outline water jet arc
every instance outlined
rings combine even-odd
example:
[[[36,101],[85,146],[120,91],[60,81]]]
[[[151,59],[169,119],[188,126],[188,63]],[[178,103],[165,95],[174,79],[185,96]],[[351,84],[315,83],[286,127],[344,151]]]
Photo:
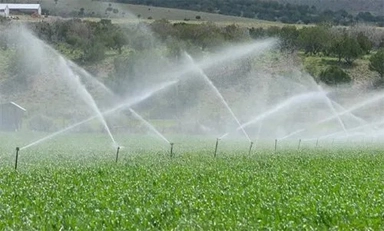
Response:
[[[318,92],[308,92],[310,93],[299,94],[301,95],[294,96],[281,103],[277,105],[273,108],[261,114],[255,118],[248,122],[241,125],[236,129],[237,131],[258,122],[266,117],[278,112],[283,109],[293,104],[301,102],[310,100],[314,98],[317,99],[322,99],[323,95],[322,93]]]
[[[226,101],[223,96],[217,88],[209,78],[204,72],[203,69],[198,66],[193,59],[188,53],[185,53],[186,56],[190,62],[197,71],[204,79],[216,94],[229,112],[230,114],[236,122],[241,129],[244,135],[245,135],[249,142],[251,142],[251,140],[249,136],[241,125],[241,124],[237,117]]]
[[[136,118],[142,122],[152,131],[157,135],[163,140],[169,144],[170,144],[170,143],[167,138],[163,135],[151,124],[141,116],[135,111],[131,108],[129,108],[129,110],[135,118]]]
[[[381,93],[381,94],[363,101],[350,107],[350,108],[343,110],[343,112],[339,113],[336,114],[322,120],[321,120],[310,126],[291,133],[281,139],[285,139],[297,134],[301,133],[311,128],[323,123],[328,122],[336,118],[344,115],[351,112],[381,100],[384,99],[384,93]]]
[[[128,100],[125,102],[111,109],[102,112],[103,115],[107,115],[114,112],[122,109],[128,107],[130,107],[143,101],[147,99],[157,92],[164,89],[177,83],[179,81],[172,81],[161,85],[156,88],[152,89],[149,93],[144,94],[132,100]],[[63,133],[68,131],[99,117],[100,116],[96,115],[72,125],[65,128],[49,135],[35,141],[19,149],[21,150],[34,146],[40,143],[53,138]]]

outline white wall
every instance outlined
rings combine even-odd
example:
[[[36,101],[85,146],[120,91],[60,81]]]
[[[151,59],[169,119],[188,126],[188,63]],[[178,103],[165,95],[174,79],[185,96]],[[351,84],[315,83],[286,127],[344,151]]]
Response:
[[[5,17],[9,17],[9,9],[7,8],[4,10],[0,10],[0,16]]]

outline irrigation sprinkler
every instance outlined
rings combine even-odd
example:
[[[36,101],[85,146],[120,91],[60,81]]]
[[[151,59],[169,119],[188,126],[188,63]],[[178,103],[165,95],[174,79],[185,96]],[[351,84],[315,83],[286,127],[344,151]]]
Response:
[[[221,139],[217,138],[216,141],[214,155],[215,158],[217,155],[217,153],[219,141]]]
[[[20,149],[19,147],[16,147],[16,151],[15,166],[15,170],[17,170],[18,162],[18,157]]]
[[[170,149],[170,156],[172,159],[173,155],[173,149],[174,143],[170,143],[171,148]]]
[[[116,153],[116,164],[118,162],[119,152],[120,151],[120,147],[118,145]]]
[[[319,143],[319,139],[317,139],[316,144],[316,148],[317,148]]]
[[[298,150],[300,150],[301,142],[303,140],[299,139],[298,146]]]
[[[250,142],[249,152],[248,154],[250,157],[252,149],[254,142]]]
[[[275,154],[277,150],[277,145],[278,141],[279,140],[275,139]]]

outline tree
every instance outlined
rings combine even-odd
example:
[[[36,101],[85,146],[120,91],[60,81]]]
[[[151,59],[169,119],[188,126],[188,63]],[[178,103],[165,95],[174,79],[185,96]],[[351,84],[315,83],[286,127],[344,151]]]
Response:
[[[330,36],[329,29],[323,26],[317,26],[315,27],[307,27],[303,28],[300,32],[299,41],[301,46],[305,51],[305,53],[309,53],[315,55],[322,51],[325,47],[325,43],[329,40]]]
[[[122,52],[122,48],[126,45],[127,45],[129,41],[128,40],[124,33],[120,32],[121,31],[116,31],[114,35],[112,36],[113,42],[113,48],[117,50],[118,50],[119,54],[123,53]]]
[[[370,70],[374,71],[379,73],[381,79],[383,79],[384,77],[384,48],[382,48],[378,50],[376,54],[372,55],[370,59],[370,64],[369,66]]]
[[[331,66],[321,72],[319,76],[320,80],[328,85],[335,85],[339,84],[348,83],[352,81],[351,77],[340,68],[341,67],[335,66]]]
[[[105,57],[105,47],[102,43],[102,42],[96,40],[94,40],[89,43],[89,45],[88,43],[84,49],[84,53],[81,58],[83,62],[92,63],[94,63],[103,60]]]
[[[347,64],[352,65],[355,59],[359,58],[363,53],[363,50],[361,49],[359,44],[356,39],[350,37],[346,37],[343,42],[343,57]]]
[[[373,44],[369,39],[363,32],[359,32],[356,39],[359,44],[361,48],[364,53],[369,54],[373,46]]]
[[[42,60],[34,58],[34,51],[21,47],[17,47],[11,55],[9,61],[7,69],[6,69],[10,77],[10,78],[6,79],[6,82],[14,84],[17,84],[17,89],[22,90],[26,88],[33,77],[39,74],[42,69]]]
[[[78,15],[81,17],[83,17],[85,14],[85,9],[84,8],[80,8]]]
[[[257,39],[263,38],[266,37],[266,33],[264,29],[261,27],[255,28],[253,27],[249,29],[249,33],[252,38]]]
[[[335,34],[333,39],[332,40],[331,45],[329,51],[330,53],[334,55],[338,58],[338,62],[340,63],[343,56],[344,50],[343,46],[344,40],[347,35],[343,35]]]
[[[282,50],[286,50],[292,52],[297,48],[298,44],[299,31],[297,30],[296,26],[285,26],[281,28],[280,34],[281,42],[280,47]]]

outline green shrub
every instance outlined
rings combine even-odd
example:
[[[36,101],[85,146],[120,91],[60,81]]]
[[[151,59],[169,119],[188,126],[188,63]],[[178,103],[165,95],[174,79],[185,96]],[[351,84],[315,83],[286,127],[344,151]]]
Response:
[[[320,80],[328,85],[334,85],[348,83],[352,81],[351,77],[339,67],[337,66],[331,66],[321,72],[319,76]]]

